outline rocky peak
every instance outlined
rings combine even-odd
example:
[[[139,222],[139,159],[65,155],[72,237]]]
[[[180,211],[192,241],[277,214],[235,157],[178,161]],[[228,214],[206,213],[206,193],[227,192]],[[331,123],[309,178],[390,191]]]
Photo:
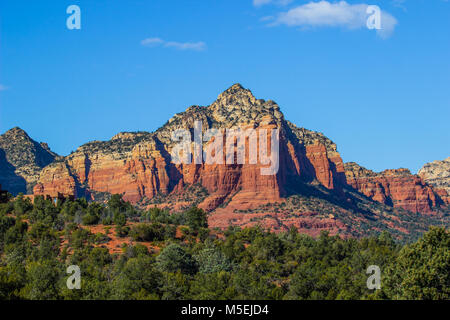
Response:
[[[31,140],[31,139],[25,131],[19,127],[15,127],[7,131],[2,135],[4,138],[11,139],[16,139],[14,140],[20,139],[24,139]]]
[[[195,121],[201,121],[203,130],[210,128],[219,128],[223,129],[244,126],[250,124],[257,128],[261,123],[276,123],[278,127],[282,127],[284,122],[284,117],[276,103],[271,100],[256,99],[250,90],[246,89],[241,84],[235,84],[218,96],[217,100],[207,107],[195,105],[191,106],[184,111],[175,115],[162,127],[155,132],[157,138],[168,146],[172,144],[170,137],[172,131],[180,128],[187,129],[193,129]]]
[[[450,196],[450,156],[446,159],[441,161],[435,161],[426,164],[418,171],[418,175],[428,183],[436,187],[441,189],[445,189]]]
[[[248,127],[249,124],[255,128],[260,125],[271,124],[276,124],[281,130],[281,135],[286,136],[290,140],[295,140],[294,146],[297,142],[305,146],[317,144],[323,144],[330,155],[335,154],[337,150],[336,144],[324,135],[324,134],[299,127],[286,120],[279,107],[273,100],[256,99],[250,90],[246,89],[240,84],[235,84],[220,94],[216,100],[209,106],[203,106],[193,105],[186,109],[186,111],[176,114],[162,127],[155,132],[155,136],[167,146],[171,146],[173,142],[171,140],[171,131],[178,129],[193,129],[195,121],[202,121],[203,130],[213,127],[219,128]]]
[[[354,178],[367,177],[372,176],[376,176],[377,174],[371,170],[365,168],[354,162],[349,162],[344,164],[345,172],[346,176],[350,179]]]
[[[31,192],[33,186],[39,178],[39,174],[41,169],[54,161],[58,154],[53,153],[46,143],[39,143],[30,138],[28,134],[21,128],[15,127],[0,136],[0,148],[4,154],[4,159],[0,174],[0,179],[5,188],[15,194],[22,192],[24,193]],[[27,182],[20,188],[15,181],[20,178]]]
[[[244,105],[250,103],[250,104],[254,104],[256,100],[256,99],[252,93],[249,89],[245,89],[242,85],[238,83],[239,84],[235,84],[226,90],[218,96],[217,100],[220,101],[224,101],[229,103],[230,104],[234,104],[232,103]]]
[[[239,84],[235,84],[219,95],[216,101],[208,107],[211,111],[214,120],[218,122],[223,123],[228,127],[232,126],[238,123],[247,123],[254,122],[259,123],[263,117],[267,117],[280,124],[284,117],[280,110],[278,105],[274,101],[270,100],[266,101],[262,99],[256,99],[250,90],[246,89]]]

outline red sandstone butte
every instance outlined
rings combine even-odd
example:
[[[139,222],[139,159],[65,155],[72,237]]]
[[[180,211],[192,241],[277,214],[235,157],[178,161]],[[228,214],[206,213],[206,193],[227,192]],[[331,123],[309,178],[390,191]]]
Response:
[[[418,177],[401,170],[387,171],[377,174],[361,167],[345,167],[334,143],[323,134],[298,127],[286,120],[275,102],[256,99],[251,92],[239,85],[234,85],[218,96],[217,100],[208,107],[193,106],[171,118],[164,126],[152,133],[145,132],[121,133],[115,136],[109,141],[93,141],[82,146],[72,154],[44,168],[34,189],[34,195],[65,195],[84,196],[99,200],[105,194],[122,194],[125,200],[145,205],[153,200],[161,198],[157,206],[175,209],[191,202],[214,214],[210,215],[210,226],[225,227],[230,224],[251,225],[257,219],[264,218],[266,227],[275,229],[282,218],[285,228],[290,225],[305,229],[312,228],[309,233],[316,234],[318,229],[328,229],[335,233],[346,228],[339,220],[327,217],[318,218],[307,216],[294,219],[287,214],[282,215],[272,212],[254,215],[237,214],[235,210],[254,210],[268,203],[281,203],[301,182],[318,184],[338,196],[343,196],[343,189],[348,187],[347,183],[368,197],[379,202],[417,212],[431,212],[433,208],[446,199],[445,190],[437,192]],[[208,127],[223,130],[232,128],[279,129],[279,171],[274,175],[261,175],[262,164],[249,164],[247,152],[245,164],[173,164],[170,154],[175,144],[171,139],[171,133],[177,129],[193,129],[195,121],[200,121],[204,132]],[[186,190],[193,186],[198,186],[207,191],[202,198]],[[343,198],[344,203],[350,201]]]
[[[123,194],[124,199],[136,203],[143,199],[151,199],[157,195],[165,195],[176,192],[182,192],[186,186],[198,184],[207,189],[208,195],[199,206],[211,212],[232,197],[247,207],[280,200],[286,194],[285,187],[286,181],[295,177],[309,181],[316,180],[328,189],[335,189],[345,182],[343,162],[333,142],[319,133],[300,128],[285,120],[277,105],[272,101],[266,101],[254,98],[250,91],[243,88],[239,85],[235,85],[226,91],[209,107],[190,107],[185,112],[175,115],[165,126],[153,133],[122,133],[105,142],[95,141],[82,146],[74,153],[50,165],[43,170],[38,183],[33,190],[36,195],[49,195],[53,196],[58,194],[94,197],[100,193]],[[280,129],[280,169],[276,175],[261,175],[261,164],[248,164],[248,153],[245,164],[224,164],[214,165],[200,164],[176,165],[170,162],[170,152],[174,144],[170,139],[170,135],[173,130],[181,128],[192,129],[194,119],[202,121],[204,130],[213,126],[220,129],[233,128]]]
[[[399,208],[414,212],[431,213],[433,209],[441,204],[448,205],[448,197],[445,190],[434,190],[433,187],[424,182],[423,179],[416,175],[412,175],[408,169],[386,170],[380,173],[376,173],[359,166],[355,163],[346,163],[346,174],[348,184],[370,198],[379,202]]]

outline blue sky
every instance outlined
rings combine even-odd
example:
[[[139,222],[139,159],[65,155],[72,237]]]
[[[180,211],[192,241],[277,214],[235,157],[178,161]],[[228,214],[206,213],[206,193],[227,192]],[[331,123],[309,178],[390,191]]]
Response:
[[[210,105],[222,91],[237,82],[252,90],[256,97],[276,100],[287,118],[299,126],[323,132],[336,143],[344,161],[355,161],[368,168],[379,171],[388,168],[408,167],[414,172],[427,162],[448,157],[450,136],[450,2],[442,0],[407,0],[331,2],[275,0],[200,0],[185,1],[157,0],[118,0],[54,1],[2,0],[0,7],[0,132],[19,125],[35,140],[47,142],[54,151],[64,155],[90,140],[107,140],[120,131],[153,131],[165,123],[173,114],[183,111],[190,105]],[[382,10],[382,17],[389,17],[386,33],[366,29],[360,15],[363,4],[378,5]],[[81,8],[81,30],[70,30],[66,28],[67,7],[74,4]]]

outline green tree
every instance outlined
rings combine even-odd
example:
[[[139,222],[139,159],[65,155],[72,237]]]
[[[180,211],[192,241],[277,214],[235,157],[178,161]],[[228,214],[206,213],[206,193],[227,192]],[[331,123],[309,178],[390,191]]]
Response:
[[[60,291],[58,287],[58,282],[63,275],[61,266],[57,264],[56,260],[42,260],[44,261],[32,262],[27,266],[27,283],[23,290],[22,294],[24,298],[35,300],[54,300],[60,298]]]
[[[185,274],[193,274],[197,272],[197,266],[195,261],[191,255],[187,252],[182,247],[177,244],[171,244],[165,247],[156,259],[158,268],[162,271],[176,273],[178,270]]]
[[[33,207],[29,199],[25,199],[23,193],[19,193],[19,194],[15,201],[14,202],[13,207],[14,205],[14,213],[19,216],[24,214],[32,209]]]
[[[82,221],[84,225],[93,225],[98,223],[102,214],[104,209],[103,206],[97,203],[93,202],[94,203],[90,203],[87,209],[87,213],[84,217],[83,215]]]
[[[198,231],[202,228],[208,228],[207,215],[205,211],[196,207],[191,207],[186,213],[186,221],[188,226],[194,231]]]
[[[190,290],[190,294],[193,299],[202,300],[218,300],[225,299],[230,300],[234,298],[236,294],[235,290],[232,286],[232,277],[230,273],[222,271],[217,273],[207,274],[197,274],[195,280],[192,284]]]
[[[383,298],[395,299],[442,300],[450,300],[450,233],[443,228],[432,227],[424,236],[415,243],[404,247],[395,262],[387,268],[386,276],[382,278],[382,292],[378,295]]]
[[[209,247],[204,249],[194,256],[195,260],[197,261],[199,273],[214,273],[222,271],[232,271],[232,264],[230,260],[219,250],[213,247]]]
[[[147,256],[137,256],[139,257],[129,259],[117,277],[113,284],[113,298],[118,299],[134,300],[135,299],[158,299],[159,295],[159,282],[162,276],[154,267],[151,257]]]

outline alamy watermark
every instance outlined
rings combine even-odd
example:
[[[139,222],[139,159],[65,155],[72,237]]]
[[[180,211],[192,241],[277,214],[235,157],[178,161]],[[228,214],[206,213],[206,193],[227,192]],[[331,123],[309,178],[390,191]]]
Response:
[[[173,131],[171,135],[172,141],[177,142],[171,151],[172,162],[176,164],[225,164],[229,165],[236,164],[261,164],[260,171],[261,175],[274,175],[278,172],[279,166],[279,129],[240,129],[242,128],[221,130],[213,128],[202,132],[202,121],[195,121],[193,131],[193,139],[190,131],[186,129],[178,129]],[[208,142],[204,148],[203,142]]]
[[[381,16],[382,12],[379,6],[375,5],[369,5],[366,9],[366,14],[369,15],[367,19],[366,24],[367,28],[371,30],[375,29],[377,30],[381,30]],[[67,18],[66,25],[69,30],[75,30],[73,29],[80,30],[81,28],[81,8],[77,5],[71,5],[66,8],[66,13],[71,15]]]
[[[66,13],[71,15],[66,19],[66,25],[69,30],[73,30],[75,29],[80,30],[81,28],[81,10],[79,6],[75,5],[71,5],[67,8]]]
[[[71,275],[67,280],[66,282],[67,288],[71,290],[76,289],[81,289],[81,271],[78,265],[70,265],[66,270],[67,274],[71,274]]]
[[[381,30],[381,10],[379,6],[375,5],[369,5],[366,10],[366,13],[371,16],[369,16],[366,23],[368,29],[373,30],[373,29],[380,30]]]
[[[366,274],[370,274],[370,275],[367,280],[366,285],[367,283],[367,288],[371,290],[377,290],[381,289],[381,270],[379,266],[374,265],[370,265],[366,270]]]

